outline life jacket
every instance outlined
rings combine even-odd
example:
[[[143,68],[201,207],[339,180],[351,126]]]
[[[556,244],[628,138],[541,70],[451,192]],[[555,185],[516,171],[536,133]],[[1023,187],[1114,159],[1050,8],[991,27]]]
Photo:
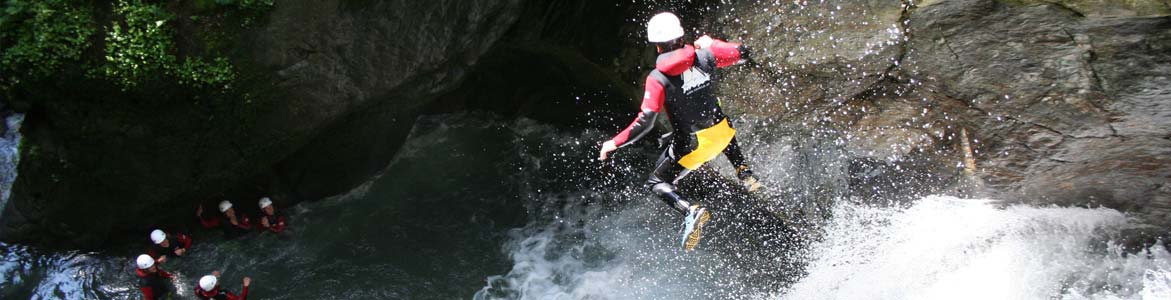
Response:
[[[205,291],[201,288],[197,286],[195,289],[195,294],[197,298],[204,300],[239,300],[246,299],[247,293],[247,287],[245,287],[244,292],[238,295],[234,294],[227,290],[219,287],[217,287],[211,291]]]
[[[225,237],[231,239],[239,237],[245,235],[249,233],[252,226],[249,219],[246,217],[237,217],[237,225],[233,225],[225,215],[220,222],[224,231]]]
[[[273,215],[269,215],[262,212],[260,217],[268,221],[269,227],[264,229],[261,222],[257,222],[257,228],[260,230],[267,230],[272,231],[278,233],[282,232],[285,228],[287,224],[281,224],[285,221],[285,217],[279,213],[274,213]]]
[[[696,50],[691,44],[667,53],[660,54],[656,60],[656,67],[649,76],[663,86],[664,96],[664,101],[671,124],[675,131],[683,131],[687,133],[692,133],[709,128],[721,122],[726,116],[720,107],[715,91],[715,86],[717,62],[714,54],[708,49]],[[675,138],[684,138],[687,134],[676,134]]]
[[[195,295],[199,298],[205,300],[215,299],[218,300],[227,300],[228,298],[225,290],[218,288],[214,289],[211,291],[205,291],[197,287]]]
[[[175,251],[179,249],[185,249],[189,248],[192,242],[189,236],[179,233],[174,233],[175,239],[169,239],[169,247],[164,247],[157,244],[152,244],[150,251],[148,252],[152,257],[157,259],[159,256],[166,255],[174,255]]]
[[[172,286],[168,273],[166,273],[160,269],[158,272],[152,273],[140,269],[136,269],[136,274],[138,278],[138,287],[146,294],[148,298],[154,298],[147,300],[161,299],[166,295],[170,294]]]

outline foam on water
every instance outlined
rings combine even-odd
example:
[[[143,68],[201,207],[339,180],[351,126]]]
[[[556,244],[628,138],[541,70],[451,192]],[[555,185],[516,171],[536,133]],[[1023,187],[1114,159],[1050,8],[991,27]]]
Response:
[[[781,299],[1153,299],[1171,299],[1167,289],[1171,268],[1170,254],[1162,247],[1153,248],[1144,255],[1127,255],[1109,239],[1129,223],[1127,217],[1112,209],[1037,207],[1018,205],[999,208],[985,200],[968,200],[932,195],[905,209],[871,207],[851,204],[839,204],[823,241],[808,250],[813,258],[807,270],[808,276],[774,298]]]
[[[1171,255],[1161,245],[1139,254],[1128,254],[1110,240],[1131,223],[1127,216],[1112,209],[1063,208],[1016,205],[1002,207],[994,202],[931,195],[905,208],[839,204],[825,231],[825,236],[806,251],[809,261],[807,274],[790,287],[763,294],[751,288],[759,283],[727,267],[728,256],[702,251],[687,254],[669,249],[676,245],[663,236],[674,236],[655,220],[651,208],[638,205],[615,214],[589,209],[566,209],[552,223],[534,224],[515,230],[505,249],[515,263],[510,273],[489,278],[487,286],[476,295],[476,299],[678,299],[682,298],[741,299],[1171,299]]]

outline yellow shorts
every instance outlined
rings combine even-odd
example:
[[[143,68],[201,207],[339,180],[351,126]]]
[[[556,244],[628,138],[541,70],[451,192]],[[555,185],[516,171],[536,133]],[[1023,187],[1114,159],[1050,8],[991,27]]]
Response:
[[[722,152],[730,143],[735,134],[735,129],[731,128],[727,119],[725,119],[711,127],[695,132],[698,143],[696,149],[679,159],[678,163],[685,168],[689,170],[694,170],[698,168],[703,164],[719,156]]]

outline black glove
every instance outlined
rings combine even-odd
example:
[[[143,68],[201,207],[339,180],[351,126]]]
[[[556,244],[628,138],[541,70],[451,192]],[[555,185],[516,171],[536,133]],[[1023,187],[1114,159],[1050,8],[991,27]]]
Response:
[[[738,51],[742,60],[748,61],[752,61],[752,50],[748,45],[744,44],[740,44],[737,48]]]

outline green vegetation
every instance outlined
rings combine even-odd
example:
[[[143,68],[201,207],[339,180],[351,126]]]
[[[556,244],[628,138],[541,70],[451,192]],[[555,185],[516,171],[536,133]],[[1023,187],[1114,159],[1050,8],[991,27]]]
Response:
[[[0,86],[20,83],[26,78],[37,78],[49,76],[64,66],[81,58],[83,51],[89,47],[88,37],[96,30],[89,10],[70,6],[67,0],[7,0],[0,12],[0,60]]]
[[[227,57],[237,31],[250,25],[272,8],[274,0],[199,0],[191,2],[136,0],[118,0],[110,6],[109,21],[95,21],[93,15],[107,15],[94,10],[100,9],[89,1],[73,0],[4,0],[0,14],[0,54],[4,64],[0,68],[0,91],[34,80],[82,74],[88,78],[106,80],[125,90],[135,89],[147,82],[174,83],[191,88],[212,91],[224,91],[231,88],[238,72]],[[179,28],[188,28],[188,32],[179,32]]]
[[[106,47],[105,62],[100,69],[101,74],[127,88],[134,87],[138,82],[174,65],[176,58],[171,54],[174,47],[172,40],[173,32],[165,25],[174,18],[158,5],[143,3],[139,0],[120,0],[115,5],[114,12],[124,17],[124,23],[115,19],[105,37]]]

